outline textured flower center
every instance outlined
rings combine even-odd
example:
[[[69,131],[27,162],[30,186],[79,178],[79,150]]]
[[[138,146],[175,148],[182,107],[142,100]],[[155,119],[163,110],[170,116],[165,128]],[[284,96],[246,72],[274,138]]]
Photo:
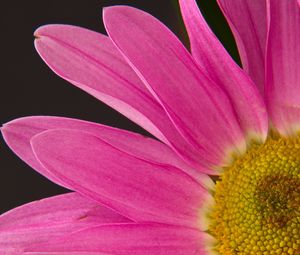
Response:
[[[249,151],[242,157],[237,159],[232,166],[225,169],[219,181],[217,181],[214,197],[216,203],[210,216],[212,218],[209,232],[217,239],[216,251],[220,254],[246,254],[261,254],[265,255],[272,254],[278,254],[282,255],[287,254],[300,254],[300,138],[289,138],[273,137],[268,139],[266,143],[262,145],[253,145]]]

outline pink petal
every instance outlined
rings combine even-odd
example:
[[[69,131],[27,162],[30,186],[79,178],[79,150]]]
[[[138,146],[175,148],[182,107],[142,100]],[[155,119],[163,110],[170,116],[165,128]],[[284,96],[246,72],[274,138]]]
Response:
[[[266,109],[263,100],[256,87],[248,76],[232,59],[210,29],[201,14],[195,0],[180,0],[181,9],[190,39],[193,56],[204,72],[205,72],[225,90],[230,98],[237,113],[241,125],[246,135],[254,136],[262,141],[264,141],[267,135],[268,129],[268,118]]]
[[[25,252],[21,254],[23,255],[113,255],[113,254],[98,252],[87,252],[84,251],[80,252]]]
[[[264,93],[265,69],[265,55],[266,47],[267,25],[267,21],[266,17],[267,13],[266,8],[266,0],[217,0],[230,26],[236,40],[244,68],[259,88],[262,94]]]
[[[42,252],[57,252],[53,254],[73,254],[73,252],[80,254],[86,254],[81,252],[103,252],[116,255],[201,255],[208,254],[208,247],[212,242],[211,237],[206,234],[193,229],[186,228],[167,225],[153,224],[116,224],[114,225],[109,225],[96,227],[83,230],[72,234],[63,239],[59,240],[37,247],[30,248],[29,251],[37,251],[37,253],[24,253],[27,254],[45,254]]]
[[[63,186],[68,186],[59,180],[39,163],[33,153],[30,143],[30,139],[37,134],[49,129],[68,128],[68,129],[83,130],[89,132],[120,150],[133,156],[153,163],[172,165],[178,167],[191,175],[207,188],[212,189],[213,183],[209,177],[190,167],[182,160],[167,146],[162,143],[150,138],[147,138],[141,135],[126,131],[94,123],[73,119],[58,117],[35,116],[17,119],[5,124],[1,130],[5,140],[12,150],[23,160],[37,171],[51,180]],[[203,171],[210,171],[205,169],[203,167]]]
[[[191,145],[189,149],[180,152],[187,158],[196,165],[200,159],[210,165],[220,165],[224,163],[226,153],[233,150],[244,151],[244,138],[229,100],[223,91],[200,71],[187,51],[176,37],[160,22],[148,14],[134,8],[123,6],[116,6],[104,9],[104,22],[109,35],[116,45],[150,90],[164,108],[176,126]]]
[[[82,251],[84,252],[25,252],[21,254],[24,255],[114,255],[112,254],[105,253],[99,252],[88,252]]]
[[[200,215],[205,212],[205,207],[212,199],[208,192],[203,188],[192,178],[177,168],[170,166],[151,163],[135,157],[121,151],[95,136],[87,132],[62,129],[46,131],[34,137],[31,141],[36,156],[46,168],[74,190],[110,207],[135,221],[160,222],[206,228],[205,223]]]
[[[107,209],[92,201],[87,199],[76,193],[70,193],[63,195],[57,196],[45,199],[27,204],[12,210],[0,216],[0,246],[1,254],[10,255],[19,255],[24,249],[30,245],[37,244],[53,239],[80,229],[90,227],[97,224],[106,223],[128,222],[129,220],[108,209]]]
[[[281,134],[288,135],[292,135],[299,131],[300,125],[300,14],[299,3],[295,0],[287,1],[273,0],[268,2],[269,12],[269,23],[270,25],[268,37],[267,54],[267,73],[266,92],[267,102],[269,109],[272,123]]]
[[[188,150],[190,146],[179,133],[169,119],[164,110],[149,92],[141,81],[111,42],[109,38],[101,34],[78,27],[66,25],[48,25],[39,28],[35,33],[38,38],[35,42],[36,49],[44,60],[55,73],[107,104],[144,128],[158,138],[173,147],[172,142],[183,151]]]

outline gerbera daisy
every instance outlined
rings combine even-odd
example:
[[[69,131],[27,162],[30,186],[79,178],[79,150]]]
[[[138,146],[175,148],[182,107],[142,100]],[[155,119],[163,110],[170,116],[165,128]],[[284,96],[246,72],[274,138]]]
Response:
[[[218,0],[219,4],[235,36],[243,66],[243,70],[232,60],[206,24],[194,0],[179,0],[191,44],[190,54],[170,30],[149,14],[131,7],[117,6],[104,9],[104,23],[109,37],[82,28],[66,25],[49,25],[41,27],[35,32],[35,46],[42,58],[55,73],[117,110],[152,134],[157,140],[102,125],[74,119],[41,116],[21,118],[5,124],[1,129],[6,142],[16,154],[37,171],[56,183],[75,192],[35,202],[15,209],[0,217],[0,242],[1,254],[52,255],[94,255],[98,254],[131,255],[274,254],[300,254],[300,107],[300,9],[298,0]]]

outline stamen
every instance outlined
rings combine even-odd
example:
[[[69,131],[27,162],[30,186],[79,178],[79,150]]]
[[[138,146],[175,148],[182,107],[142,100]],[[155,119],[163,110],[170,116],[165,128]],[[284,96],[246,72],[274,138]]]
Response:
[[[236,159],[232,166],[225,169],[220,179],[216,184],[216,188],[214,196],[215,200],[215,205],[210,216],[210,223],[209,232],[216,238],[217,242],[215,249],[220,255],[243,254],[260,254],[267,255],[271,254],[290,255],[300,255],[300,137],[293,138],[271,137],[263,145],[254,145],[243,157]]]

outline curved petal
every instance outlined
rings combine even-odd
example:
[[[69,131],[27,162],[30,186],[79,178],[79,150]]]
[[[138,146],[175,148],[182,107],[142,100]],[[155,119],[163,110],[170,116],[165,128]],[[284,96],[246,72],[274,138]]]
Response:
[[[73,252],[80,254],[86,254],[81,252],[103,252],[118,255],[193,255],[198,254],[204,255],[208,254],[208,247],[212,242],[211,238],[206,233],[202,233],[194,229],[156,224],[114,224],[86,229],[72,234],[63,239],[50,242],[48,244],[30,248],[29,251],[34,251],[37,253],[24,253],[27,255],[32,254],[45,254],[42,252],[57,252],[53,254],[73,254]]]
[[[269,29],[267,49],[267,73],[266,92],[267,102],[269,109],[272,123],[279,132],[284,135],[292,135],[299,131],[300,125],[300,9],[297,0],[285,1],[275,0],[273,1],[268,1],[269,13]]]
[[[159,222],[206,228],[206,223],[200,215],[205,212],[204,205],[208,206],[212,199],[208,192],[192,178],[177,168],[171,166],[154,164],[134,157],[119,150],[90,133],[74,130],[61,129],[46,131],[35,136],[31,141],[35,155],[46,168],[65,182],[74,190],[110,207],[135,221]]]
[[[85,29],[73,26],[65,25],[48,25],[39,28],[35,33],[38,39],[34,41],[38,52],[43,59],[55,73],[80,88],[107,104],[144,128],[159,139],[174,147],[173,143],[183,151],[189,150],[189,145],[180,134],[170,120],[164,110],[149,92],[135,73],[118,51],[107,36]]]
[[[39,116],[33,116],[31,117],[26,117],[14,120],[4,125],[1,130],[6,142],[13,151],[24,161],[37,171],[51,180],[63,186],[67,186],[54,176],[38,162],[33,153],[30,143],[30,139],[37,134],[50,129],[67,128],[69,129],[82,130],[89,132],[120,150],[133,156],[154,163],[165,165],[173,165],[183,170],[192,176],[203,185],[209,189],[212,189],[214,184],[208,176],[190,167],[182,160],[167,146],[162,143],[150,138],[145,137],[141,135],[126,131],[98,124],[85,121],[61,117]],[[210,171],[207,170],[203,168],[203,171]]]
[[[215,81],[228,92],[228,96],[231,100],[245,134],[252,138],[254,137],[263,142],[267,136],[268,128],[268,118],[266,108],[260,94],[255,85],[248,76],[232,59],[210,29],[201,14],[195,0],[180,0],[181,11],[186,25],[190,40],[192,52],[193,56],[204,72],[205,72]]]
[[[24,255],[115,255],[113,254],[106,253],[100,252],[87,252],[83,251],[81,252],[25,252],[21,254]]]
[[[267,26],[267,15],[266,0],[217,0],[229,24],[234,35],[245,71],[249,74],[258,87],[262,94],[264,93],[265,71],[265,56],[266,48]]]
[[[115,255],[110,253],[96,252],[90,252],[82,251],[80,252],[25,252],[21,254],[24,255]]]
[[[45,199],[27,204],[14,209],[0,216],[0,246],[1,254],[10,255],[19,255],[24,249],[30,245],[43,243],[80,229],[90,227],[104,223],[108,223],[129,222],[129,220],[108,209],[103,207],[95,202],[87,199],[76,193],[70,193]]]
[[[162,105],[178,129],[191,145],[188,151],[180,151],[196,165],[200,158],[209,165],[222,165],[229,151],[244,151],[244,138],[230,102],[223,90],[198,69],[190,55],[180,42],[164,25],[147,13],[134,8],[123,6],[104,8],[104,22],[109,35],[118,48],[124,55],[155,97]]]

